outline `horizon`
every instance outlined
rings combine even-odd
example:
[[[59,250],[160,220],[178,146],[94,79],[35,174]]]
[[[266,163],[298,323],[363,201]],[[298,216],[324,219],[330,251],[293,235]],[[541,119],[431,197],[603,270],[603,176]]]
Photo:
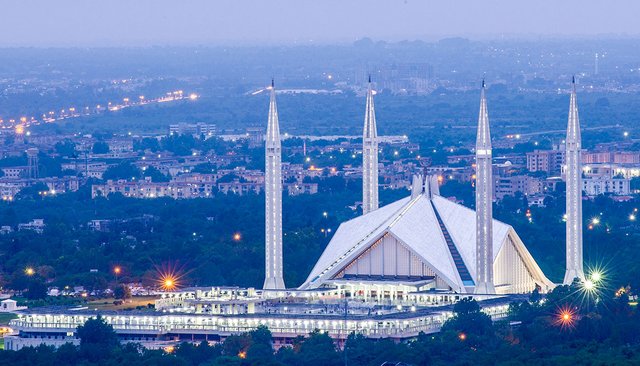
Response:
[[[345,3],[333,0],[319,4],[308,1],[280,0],[276,5],[253,0],[238,2],[226,0],[214,3],[196,0],[188,4],[176,4],[167,0],[128,2],[117,0],[103,4],[94,3],[86,4],[71,0],[63,0],[54,4],[40,0],[28,0],[5,5],[5,10],[0,16],[0,47],[85,47],[108,46],[112,47],[185,46],[207,45],[211,46],[254,45],[343,44],[364,38],[392,42],[404,40],[419,40],[432,41],[443,38],[460,37],[475,40],[500,39],[574,38],[629,38],[640,37],[640,26],[635,20],[635,16],[640,10],[640,3],[629,0],[618,1],[614,4],[587,3],[577,0],[571,0],[560,3],[546,0],[532,4],[516,4],[502,0],[493,0],[482,3],[466,0],[450,3],[426,3],[412,1],[374,2],[361,0]]]
[[[610,34],[538,35],[515,35],[511,37],[504,35],[499,35],[475,38],[459,35],[453,35],[420,39],[383,39],[365,36],[352,40],[317,42],[289,42],[285,41],[268,43],[250,42],[234,42],[233,44],[222,42],[183,44],[125,44],[65,45],[8,45],[0,43],[0,49],[32,49],[36,50],[85,49],[129,49],[133,50],[158,49],[185,49],[200,48],[204,49],[225,48],[238,49],[283,47],[287,48],[304,47],[351,47],[358,41],[369,40],[375,44],[398,45],[396,44],[419,42],[425,44],[437,44],[444,41],[457,39],[477,43],[490,42],[516,42],[521,43],[538,42],[603,41],[629,41],[640,40],[640,33],[631,35],[621,34]]]

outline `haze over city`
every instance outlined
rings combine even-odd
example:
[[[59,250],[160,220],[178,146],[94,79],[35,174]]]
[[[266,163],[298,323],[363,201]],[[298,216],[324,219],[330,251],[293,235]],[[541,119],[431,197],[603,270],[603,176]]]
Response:
[[[640,34],[640,28],[635,15],[640,12],[640,3],[632,0],[622,0],[613,2],[572,0],[564,1],[547,0],[526,2],[501,0],[417,1],[413,0],[371,1],[304,1],[287,0],[269,1],[249,0],[237,1],[229,0],[215,1],[197,0],[186,2],[161,0],[90,2],[74,0],[51,1],[41,0],[4,2],[0,19],[0,46],[74,47],[180,45],[249,45],[351,42],[364,37],[387,41],[412,40],[436,40],[443,37],[460,36],[475,39],[501,38],[525,38],[582,36],[632,36]]]

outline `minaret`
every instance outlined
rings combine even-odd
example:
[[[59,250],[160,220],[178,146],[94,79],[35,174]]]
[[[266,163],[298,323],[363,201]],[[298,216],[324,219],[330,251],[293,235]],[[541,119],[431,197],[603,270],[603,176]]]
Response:
[[[369,76],[368,90],[367,92],[365,117],[363,135],[363,214],[366,214],[377,209],[379,204],[378,199],[378,149],[377,130],[373,97],[374,92],[372,88],[371,77]]]
[[[282,193],[281,160],[281,143],[275,94],[274,81],[272,80],[270,92],[270,101],[266,142],[265,181],[265,221],[266,231],[265,235],[266,247],[266,273],[263,289],[285,289],[283,278],[282,261]]]
[[[492,208],[493,196],[492,186],[493,182],[492,173],[492,149],[488,115],[485,93],[485,83],[483,79],[482,86],[476,146],[476,282],[475,293],[480,294],[494,294],[495,290],[493,280],[493,257]]]
[[[568,285],[572,283],[575,278],[584,279],[583,262],[582,212],[582,176],[581,153],[581,137],[576,94],[575,76],[572,81],[572,89],[570,99],[570,107],[569,111],[565,153],[566,159],[566,166],[565,170],[566,180],[566,253],[567,258],[565,278],[563,283]]]

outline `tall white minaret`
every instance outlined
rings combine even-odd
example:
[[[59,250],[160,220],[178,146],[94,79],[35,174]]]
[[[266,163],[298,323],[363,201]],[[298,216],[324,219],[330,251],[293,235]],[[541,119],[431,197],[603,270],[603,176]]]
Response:
[[[378,194],[378,149],[377,130],[373,96],[374,92],[372,88],[370,75],[369,80],[366,102],[366,106],[363,136],[363,214],[366,214],[377,209],[379,205]]]
[[[584,279],[583,262],[582,212],[582,175],[581,152],[581,136],[576,93],[575,76],[572,81],[572,89],[570,99],[570,107],[569,111],[565,153],[566,159],[566,166],[565,170],[566,180],[566,270],[563,284],[571,284],[575,278]]]
[[[265,235],[266,247],[265,259],[266,263],[266,271],[263,289],[284,289],[282,257],[282,184],[281,161],[281,143],[275,94],[274,81],[272,80],[270,92],[270,101],[267,132],[266,137],[265,182],[265,221],[266,231]]]
[[[476,146],[476,279],[475,294],[495,294],[493,278],[493,259],[492,204],[493,200],[492,155],[492,149],[488,114],[485,93],[485,83],[483,79],[482,86]]]

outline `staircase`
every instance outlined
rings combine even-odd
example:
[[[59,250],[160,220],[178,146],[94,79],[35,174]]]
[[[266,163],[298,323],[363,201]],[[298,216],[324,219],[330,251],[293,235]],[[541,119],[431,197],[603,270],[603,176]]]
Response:
[[[474,282],[460,254],[442,220],[438,212],[432,202],[430,202],[437,220],[446,242],[451,255],[454,261],[457,270],[465,286],[474,286]]]

